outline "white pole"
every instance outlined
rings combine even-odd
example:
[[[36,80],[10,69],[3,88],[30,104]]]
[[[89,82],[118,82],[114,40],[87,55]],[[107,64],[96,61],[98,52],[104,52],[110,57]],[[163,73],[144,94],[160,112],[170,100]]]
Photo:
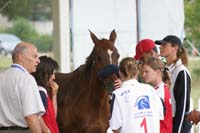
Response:
[[[187,39],[186,38],[186,42],[195,50],[195,53],[196,51],[199,56],[200,56],[200,53],[192,43]]]
[[[53,0],[53,38],[53,47],[54,57],[57,62],[58,62],[60,70],[60,72],[65,72],[63,73],[70,72],[70,36],[69,17],[69,0]]]

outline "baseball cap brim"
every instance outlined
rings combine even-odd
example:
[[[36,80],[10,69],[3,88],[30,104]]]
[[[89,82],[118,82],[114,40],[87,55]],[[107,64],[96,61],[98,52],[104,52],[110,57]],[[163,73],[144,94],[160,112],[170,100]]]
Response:
[[[156,39],[155,44],[160,45],[167,43],[166,41],[162,40],[157,40]]]
[[[154,42],[158,45],[160,45],[168,43],[172,43],[173,45],[177,45],[181,48],[183,48],[182,42],[181,41],[177,36],[173,35],[169,35],[165,37],[165,38],[161,40],[157,40]]]

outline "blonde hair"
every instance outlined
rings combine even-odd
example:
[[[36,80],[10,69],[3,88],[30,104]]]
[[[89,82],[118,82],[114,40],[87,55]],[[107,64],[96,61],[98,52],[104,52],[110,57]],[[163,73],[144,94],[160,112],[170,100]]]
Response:
[[[127,58],[122,59],[119,66],[120,71],[122,72],[127,79],[130,79],[137,75],[138,69],[137,68],[137,64],[136,60],[130,57],[125,57]]]

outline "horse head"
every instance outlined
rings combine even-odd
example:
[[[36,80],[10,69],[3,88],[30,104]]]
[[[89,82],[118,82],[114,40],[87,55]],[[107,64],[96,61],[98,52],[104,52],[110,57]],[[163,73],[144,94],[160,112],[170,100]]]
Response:
[[[107,65],[112,64],[118,64],[119,54],[114,44],[117,36],[115,30],[113,30],[110,34],[110,35],[109,39],[102,38],[104,39],[98,39],[95,34],[90,31],[90,35],[94,44],[93,50],[90,55],[87,59],[86,63],[88,68],[90,67],[94,67],[97,72]]]

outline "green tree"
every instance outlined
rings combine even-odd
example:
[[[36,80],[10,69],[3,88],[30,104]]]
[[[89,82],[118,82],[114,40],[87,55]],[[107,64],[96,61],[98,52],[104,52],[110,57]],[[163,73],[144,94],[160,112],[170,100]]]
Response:
[[[43,20],[52,19],[51,4],[52,3],[51,0],[0,0],[0,9],[3,8],[1,12],[0,13],[4,14],[4,15],[9,17],[9,19],[14,19],[20,16],[20,17],[24,17],[25,19],[34,20],[32,21],[39,20]],[[8,5],[5,7],[3,6]]]
[[[16,35],[24,41],[27,42],[33,43],[37,47],[40,52],[47,52],[52,50],[52,41],[53,43],[52,35],[43,35],[37,34],[36,30],[34,29],[29,21],[23,18],[17,18],[17,19],[13,21],[13,26],[5,29],[3,32],[10,33]]]
[[[14,34],[21,38],[24,41],[29,41],[30,39],[31,38],[32,38],[36,36],[37,36],[36,30],[33,28],[29,21],[23,18],[17,18],[17,19],[13,21],[13,26],[8,28],[6,28],[4,32]]]
[[[199,11],[200,7],[200,0],[187,0],[183,1],[185,2],[185,25],[186,37],[195,44],[195,45],[200,51],[200,44],[199,46],[200,42],[200,15]]]

